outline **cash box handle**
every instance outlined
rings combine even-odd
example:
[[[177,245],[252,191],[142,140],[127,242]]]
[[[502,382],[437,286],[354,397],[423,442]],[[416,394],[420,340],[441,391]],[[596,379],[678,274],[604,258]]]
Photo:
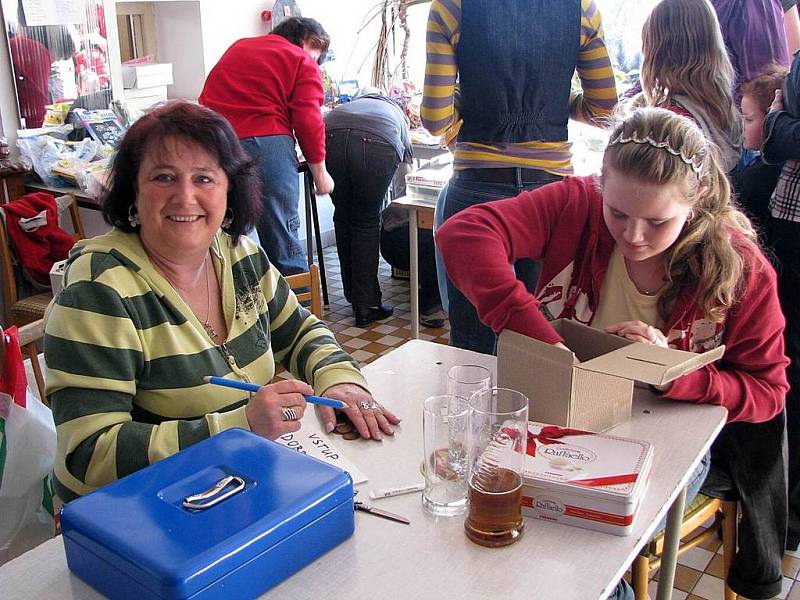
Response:
[[[188,496],[183,500],[183,507],[194,510],[205,510],[242,491],[245,486],[245,481],[241,477],[229,475],[223,478],[212,487],[207,490],[194,495]],[[235,484],[235,486],[223,492],[230,484]]]

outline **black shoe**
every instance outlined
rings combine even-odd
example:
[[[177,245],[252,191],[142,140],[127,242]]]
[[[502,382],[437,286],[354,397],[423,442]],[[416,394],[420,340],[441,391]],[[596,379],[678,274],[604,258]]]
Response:
[[[393,308],[384,306],[379,306],[372,307],[364,306],[358,306],[354,307],[356,326],[362,328],[368,326],[371,322],[382,320],[392,316],[393,312]]]
[[[420,324],[425,327],[432,328],[441,328],[444,326],[445,318],[444,312],[439,309],[435,309],[429,312],[420,312]]]

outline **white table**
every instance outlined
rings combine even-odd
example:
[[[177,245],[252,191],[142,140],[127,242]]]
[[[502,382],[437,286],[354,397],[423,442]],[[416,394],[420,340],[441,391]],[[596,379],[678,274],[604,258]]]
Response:
[[[411,336],[415,339],[419,339],[419,268],[418,245],[418,228],[433,229],[434,223],[435,201],[409,196],[403,196],[393,199],[393,203],[408,210],[409,214],[409,232],[410,280],[409,284],[410,290]]]
[[[578,600],[605,598],[672,505],[682,512],[681,493],[690,475],[725,422],[726,411],[720,407],[659,400],[641,390],[635,401],[632,420],[612,430],[615,434],[646,439],[655,444],[651,481],[630,536],[622,537],[526,518],[524,538],[512,546],[496,549],[483,548],[470,542],[463,532],[463,518],[434,518],[424,511],[418,494],[375,501],[376,505],[410,518],[409,527],[357,512],[355,535],[268,593],[267,598],[294,600],[317,598],[372,599],[383,596],[417,600],[511,598]],[[422,429],[421,404],[426,396],[444,392],[445,372],[454,364],[473,363],[495,368],[495,358],[415,339],[363,368],[374,395],[404,419],[396,435],[381,443],[333,439],[370,479],[359,487],[366,497],[368,490],[420,481]],[[46,599],[57,598],[71,599],[98,598],[98,594],[67,571],[61,538],[48,542],[0,568],[0,583],[4,598]],[[672,580],[663,568],[661,577],[668,585],[659,589],[659,598],[669,598]]]

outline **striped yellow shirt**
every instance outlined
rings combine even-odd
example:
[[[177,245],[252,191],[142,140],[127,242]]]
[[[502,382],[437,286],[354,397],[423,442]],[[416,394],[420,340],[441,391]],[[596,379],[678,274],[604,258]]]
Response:
[[[424,90],[421,111],[422,124],[434,135],[444,134],[459,118],[452,103],[457,79],[456,48],[460,39],[461,0],[433,0],[427,24],[426,42],[427,56]],[[597,124],[610,113],[617,101],[617,95],[614,75],[603,36],[601,16],[593,0],[581,0],[580,50],[576,69],[583,92],[572,92],[570,100],[570,117],[579,121]],[[485,144],[457,142],[454,155],[454,169],[519,166],[520,167],[541,169],[563,177],[572,174],[571,145],[568,141],[547,142],[532,140],[522,143]]]
[[[260,384],[270,383],[279,361],[295,376],[311,384],[318,394],[338,383],[366,384],[353,359],[343,352],[326,326],[299,304],[287,284],[260,248],[243,236],[236,247],[228,235],[219,233],[212,244],[211,254],[221,289],[223,310],[229,331],[225,344],[214,344],[193,312],[164,277],[153,268],[136,235],[113,230],[105,235],[78,243],[72,254],[63,291],[57,296],[46,317],[44,346],[47,366],[47,392],[57,428],[58,443],[54,469],[57,493],[65,502],[133,472],[229,427],[249,428],[244,407],[248,400],[247,392],[203,383],[202,376],[211,375]]]

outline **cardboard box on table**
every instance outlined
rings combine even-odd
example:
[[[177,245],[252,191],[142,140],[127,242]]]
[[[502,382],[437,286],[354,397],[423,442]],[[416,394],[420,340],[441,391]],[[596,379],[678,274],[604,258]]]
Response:
[[[572,352],[509,330],[499,336],[497,354],[497,386],[519,390],[529,398],[529,420],[595,432],[601,432],[630,419],[634,380],[653,385],[663,385],[716,360],[723,355],[724,345],[700,354],[635,342],[600,331],[571,320],[559,319],[551,323],[580,362],[574,365]]]
[[[620,535],[627,535],[631,532],[636,514],[646,490],[653,458],[653,450],[650,442],[530,422],[528,430],[527,454],[523,478],[522,503],[524,516]]]
[[[122,71],[123,86],[125,89],[136,88],[153,88],[159,86],[167,86],[173,84],[173,72],[172,63],[151,63],[147,64],[138,64],[134,65],[122,64]]]
[[[68,566],[72,572],[109,598],[184,599],[257,597],[349,537],[354,531],[352,478],[343,470],[238,428],[224,431],[66,505],[60,515]],[[212,504],[206,509],[186,508],[184,501],[202,492],[215,490],[219,493],[199,502]],[[241,478],[226,485],[220,484],[229,476]]]

